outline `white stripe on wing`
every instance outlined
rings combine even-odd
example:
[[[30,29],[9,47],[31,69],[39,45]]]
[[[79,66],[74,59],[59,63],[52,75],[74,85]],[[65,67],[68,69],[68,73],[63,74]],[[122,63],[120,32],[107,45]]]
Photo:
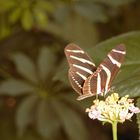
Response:
[[[78,68],[90,74],[94,73],[90,70],[82,66],[76,65],[77,64],[72,64],[74,68],[75,67]]]
[[[117,49],[112,49],[112,51],[118,53],[122,54],[126,54],[126,52],[125,51],[115,50]]]
[[[75,73],[80,76],[83,80],[86,80],[88,78],[86,77],[80,73],[78,72]]]
[[[75,57],[77,56],[70,55],[70,57],[83,63],[87,63],[94,66],[96,65],[90,61],[83,58]]]
[[[106,73],[107,74],[107,78],[105,86],[105,94],[108,92],[109,84],[111,77],[111,73],[109,69],[103,65],[101,63],[101,66]]]
[[[113,64],[116,64],[120,69],[121,64],[122,63],[120,63],[116,60],[110,55],[107,55],[110,60]]]
[[[101,92],[101,77],[99,72],[97,75],[97,94],[100,94]]]
[[[80,53],[84,54],[85,52],[81,50],[72,50],[66,49],[67,52]]]

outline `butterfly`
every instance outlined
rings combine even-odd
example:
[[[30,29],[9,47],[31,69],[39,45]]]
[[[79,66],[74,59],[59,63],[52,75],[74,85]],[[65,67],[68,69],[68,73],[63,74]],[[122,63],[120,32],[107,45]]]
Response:
[[[120,68],[122,63],[123,63],[126,52],[125,46],[122,44],[121,44],[117,46],[108,53],[106,58],[102,61],[98,67],[97,68],[95,64],[92,60],[88,55],[88,54],[81,49],[78,45],[71,43],[66,46],[64,51],[68,61],[70,67],[68,73],[69,80],[71,84],[73,89],[79,94],[79,98],[78,96],[77,100],[81,100],[95,95],[106,95],[110,90],[112,83],[118,72]]]

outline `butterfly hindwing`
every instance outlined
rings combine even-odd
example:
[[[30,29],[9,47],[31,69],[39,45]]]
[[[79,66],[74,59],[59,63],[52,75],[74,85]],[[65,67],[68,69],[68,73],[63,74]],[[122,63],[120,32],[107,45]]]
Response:
[[[66,56],[70,67],[69,74],[69,79],[72,86],[75,91],[77,92],[81,95],[83,94],[82,89],[83,85],[85,81],[96,69],[95,65],[92,61],[90,57],[78,46],[74,44],[70,44],[66,46],[65,51]]]
[[[80,77],[76,74],[76,72],[69,70],[69,73],[68,74],[69,80],[74,90],[78,93],[80,94],[78,95],[82,95],[82,89],[83,85],[82,87],[83,83],[83,79],[82,78],[78,78]]]

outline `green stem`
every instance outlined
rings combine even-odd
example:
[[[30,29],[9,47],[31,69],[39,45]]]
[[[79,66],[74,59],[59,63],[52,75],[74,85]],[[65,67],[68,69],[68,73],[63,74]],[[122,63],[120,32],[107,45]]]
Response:
[[[117,122],[113,122],[112,125],[113,138],[113,140],[117,140]]]

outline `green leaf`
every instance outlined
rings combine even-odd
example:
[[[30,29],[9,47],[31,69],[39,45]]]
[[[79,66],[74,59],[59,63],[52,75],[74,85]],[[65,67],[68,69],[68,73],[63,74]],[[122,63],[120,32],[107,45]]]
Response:
[[[42,100],[39,105],[38,107],[37,114],[37,128],[39,132],[44,138],[53,139],[54,139],[54,136],[57,137],[58,130],[60,129],[60,120],[59,122],[58,118],[54,112],[54,111],[50,103],[51,102],[47,102],[44,100]]]
[[[16,2],[14,1],[4,0],[6,1],[0,1],[0,7],[1,7],[0,11],[3,12],[7,12],[12,9],[15,8],[16,4]]]
[[[43,9],[36,8],[35,10],[34,8],[34,12],[35,20],[38,26],[42,27],[40,28],[45,28],[47,26],[48,22],[48,17],[45,11],[41,10]]]
[[[94,96],[90,98],[86,98],[86,100],[83,100],[79,101],[81,102],[77,101],[77,96],[78,98],[79,94],[75,92],[72,88],[71,86],[71,90],[73,91],[69,91],[65,92],[61,95],[59,95],[59,99],[60,98],[69,104],[70,104],[79,110],[81,110],[83,113],[83,109],[84,111],[86,107],[87,109],[90,105],[91,107],[91,103],[93,102],[93,99],[94,101],[96,97]]]
[[[35,65],[34,64],[26,55],[22,54],[13,54],[15,55],[11,55],[13,56],[11,57],[16,65],[16,67],[19,73],[28,80],[34,83],[37,83],[38,81],[36,71]]]
[[[83,104],[82,102],[79,102],[76,100],[78,96],[78,95],[73,89],[73,92],[67,92],[61,95],[59,95],[59,98],[65,102],[68,102],[66,103],[70,104],[76,108],[82,111],[86,108]],[[92,102],[91,100],[90,104]]]
[[[139,130],[139,140],[140,140],[140,113],[135,115],[137,115],[137,122]],[[140,109],[140,98],[138,99],[137,100],[137,107],[139,107]]]
[[[41,10],[42,9],[47,12],[52,12],[54,9],[54,4],[50,3],[52,2],[46,1],[37,1],[37,8],[38,6]]]
[[[28,9],[27,9],[23,11],[23,13],[21,21],[22,25],[24,28],[24,29],[29,30],[32,28],[33,24],[33,16],[30,10]]]
[[[9,25],[9,23],[8,25],[6,21],[2,16],[0,19],[0,40],[4,39],[5,38],[11,34],[12,30]]]
[[[8,80],[7,80],[1,83],[0,86],[0,94],[13,96],[17,96],[25,94],[32,92],[36,91],[35,90],[35,88],[27,83],[23,81],[14,79],[10,79]]]
[[[76,12],[82,16],[83,16],[89,20],[93,21],[94,22],[105,22],[109,19],[107,19],[107,15],[105,15],[105,12],[101,6],[95,3],[91,3],[87,2],[89,3],[85,2],[80,2],[82,3],[77,3],[75,6],[75,8]]]
[[[69,85],[68,76],[68,65],[66,61],[67,60],[63,60],[60,65],[61,66],[58,66],[56,73],[54,75],[53,80],[56,81],[60,81],[67,85]]]
[[[9,15],[9,20],[11,23],[15,23],[16,22],[20,19],[22,12],[21,8],[15,8]]]
[[[98,35],[97,30],[95,26],[91,21],[87,20],[81,16],[75,13],[76,14],[72,13],[74,14],[69,14],[65,20],[65,23],[63,19],[62,22],[58,24],[49,22],[46,29],[47,31],[52,33],[63,38],[63,39],[68,41],[69,42],[74,42],[82,47],[82,46],[89,47],[95,45],[98,39]]]
[[[110,50],[116,46],[123,43],[126,47],[126,53],[125,61],[122,66],[116,78],[115,78],[113,86],[115,87],[115,92],[118,92],[123,96],[127,94],[128,94],[132,97],[135,97],[140,95],[140,59],[139,55],[140,45],[140,32],[132,32],[130,33],[125,34],[115,37],[114,37],[97,45],[97,46],[89,50],[89,52],[94,59],[93,60],[99,64],[100,64]]]
[[[53,71],[55,70],[53,68],[55,67],[54,63],[55,65],[56,57],[53,53],[54,52],[49,51],[51,50],[45,47],[43,47],[42,49],[41,47],[40,53],[38,59],[38,66],[39,74],[42,80],[45,80],[48,75],[49,77],[49,74]]]
[[[57,100],[53,102],[53,106],[55,109],[58,115],[65,130],[65,131],[70,139],[71,140],[87,140],[88,138],[88,136],[85,125],[81,118],[80,119],[80,115],[73,110],[61,101],[60,101]]]
[[[18,135],[20,136],[24,134],[22,133],[24,133],[27,126],[28,125],[35,120],[36,106],[37,100],[38,102],[38,97],[36,96],[29,96],[25,98],[19,106],[17,110],[16,117],[16,124],[18,129],[17,129],[18,131]]]

